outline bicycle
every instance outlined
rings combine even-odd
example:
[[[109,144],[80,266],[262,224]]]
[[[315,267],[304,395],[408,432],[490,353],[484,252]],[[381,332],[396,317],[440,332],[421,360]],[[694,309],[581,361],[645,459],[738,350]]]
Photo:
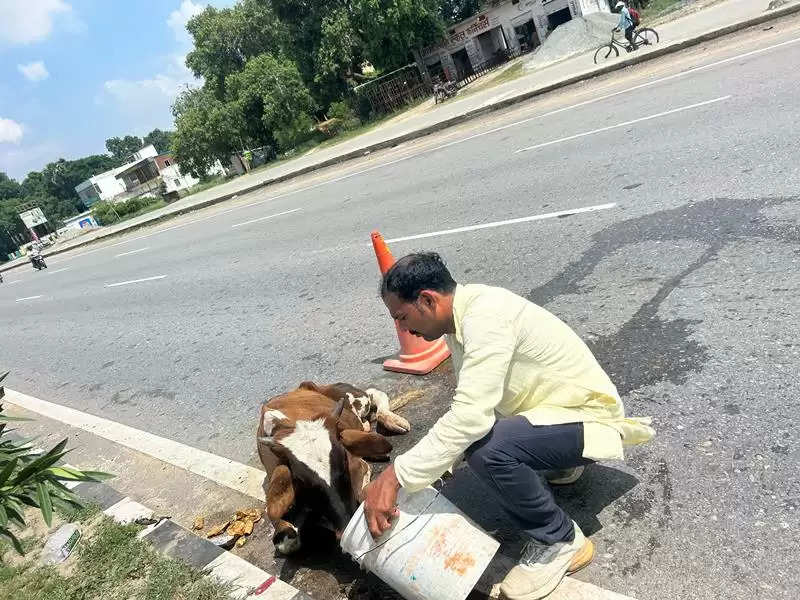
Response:
[[[611,39],[609,43],[598,48],[595,53],[594,58],[594,63],[597,64],[619,57],[619,48],[623,48],[626,52],[631,52],[643,46],[649,46],[657,44],[659,41],[658,33],[652,28],[642,28],[634,31],[633,42],[632,46],[622,43],[616,39],[615,35],[616,31],[612,30]]]

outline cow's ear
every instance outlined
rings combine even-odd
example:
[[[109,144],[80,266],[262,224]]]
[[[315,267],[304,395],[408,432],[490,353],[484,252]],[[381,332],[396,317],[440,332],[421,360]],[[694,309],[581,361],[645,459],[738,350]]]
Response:
[[[317,386],[314,382],[310,381],[303,381],[298,387],[298,389],[302,389],[319,392],[320,391],[319,386]]]
[[[389,454],[392,450],[392,446],[386,438],[379,434],[351,429],[347,429],[340,432],[340,439],[345,448],[353,455],[361,457],[383,457]]]

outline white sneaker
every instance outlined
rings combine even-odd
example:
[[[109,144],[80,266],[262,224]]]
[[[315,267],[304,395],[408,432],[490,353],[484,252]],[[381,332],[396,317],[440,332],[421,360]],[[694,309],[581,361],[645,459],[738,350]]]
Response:
[[[576,482],[582,475],[585,469],[584,465],[579,467],[565,469],[544,471],[544,475],[549,484],[554,485],[568,485]]]
[[[575,535],[572,542],[561,542],[551,545],[545,545],[533,539],[525,546],[519,563],[507,574],[499,589],[507,600],[538,600],[552,593],[566,574],[571,574],[585,567],[592,561],[594,554],[594,544],[584,536],[578,525],[573,521]]]

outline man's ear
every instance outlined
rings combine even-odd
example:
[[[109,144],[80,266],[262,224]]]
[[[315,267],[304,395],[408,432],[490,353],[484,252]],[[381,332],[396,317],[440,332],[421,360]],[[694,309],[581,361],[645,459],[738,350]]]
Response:
[[[425,307],[429,310],[435,310],[437,299],[434,294],[428,290],[422,290],[419,294],[417,301],[421,306],[417,308]]]
[[[340,439],[345,448],[352,454],[359,457],[382,457],[388,455],[392,449],[392,445],[386,438],[379,434],[351,429],[347,429],[340,432]]]

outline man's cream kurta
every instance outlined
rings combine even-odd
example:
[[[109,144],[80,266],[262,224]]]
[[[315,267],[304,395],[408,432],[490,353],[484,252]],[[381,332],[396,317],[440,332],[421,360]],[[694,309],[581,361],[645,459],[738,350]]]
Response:
[[[655,435],[648,418],[627,418],[617,390],[583,341],[564,323],[548,311],[505,289],[480,285],[459,285],[455,291],[453,309],[456,332],[445,337],[451,350],[457,385],[451,408],[415,446],[395,460],[395,471],[401,485],[410,492],[421,489],[434,481],[453,465],[470,445],[482,438],[490,431],[498,414],[502,417],[517,415],[525,416],[533,425],[545,425],[584,422],[584,457],[595,460],[623,459],[623,446],[645,442]]]

